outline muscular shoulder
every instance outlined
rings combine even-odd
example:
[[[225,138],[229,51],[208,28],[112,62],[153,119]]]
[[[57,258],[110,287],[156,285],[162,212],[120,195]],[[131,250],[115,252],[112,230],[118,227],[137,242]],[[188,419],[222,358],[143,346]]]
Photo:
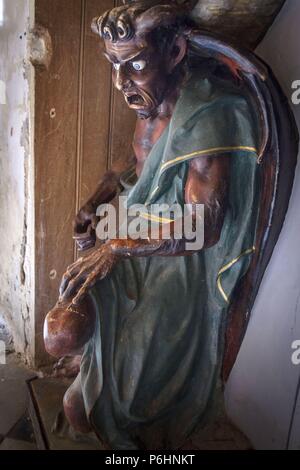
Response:
[[[189,165],[189,177],[193,176],[199,178],[204,181],[221,178],[228,174],[230,163],[230,154],[222,155],[204,156],[198,157],[190,160]]]

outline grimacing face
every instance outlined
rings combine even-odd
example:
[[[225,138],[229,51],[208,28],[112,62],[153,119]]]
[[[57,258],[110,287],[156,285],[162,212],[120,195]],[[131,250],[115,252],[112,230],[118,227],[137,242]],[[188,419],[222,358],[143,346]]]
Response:
[[[113,81],[116,88],[123,93],[127,105],[132,109],[134,109],[139,117],[145,119],[155,115],[157,109],[164,99],[168,88],[170,74],[173,68],[171,65],[171,58],[162,55],[159,51],[155,50],[151,43],[139,45],[134,38],[128,41],[119,41],[114,43],[110,41],[105,41],[106,52],[105,56],[113,65]]]

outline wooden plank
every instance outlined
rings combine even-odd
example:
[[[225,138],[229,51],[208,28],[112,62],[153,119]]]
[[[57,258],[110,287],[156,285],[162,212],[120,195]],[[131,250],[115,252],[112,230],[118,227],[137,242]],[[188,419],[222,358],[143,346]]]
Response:
[[[39,450],[102,450],[104,449],[94,433],[82,434],[73,430],[68,424],[62,410],[63,397],[71,382],[65,379],[46,378],[42,379],[36,378],[27,382],[29,393],[29,405],[30,417],[33,423],[35,436]],[[57,431],[53,432],[54,425],[59,425]]]
[[[136,121],[136,113],[128,108],[121,93],[114,88],[112,93],[111,108],[110,136],[109,145],[109,167],[117,159],[124,157],[125,159],[133,153],[132,145],[133,137]],[[116,6],[122,5],[122,0],[116,0],[115,2]]]
[[[35,142],[35,172],[36,282],[35,288],[36,308],[35,322],[36,338],[36,365],[48,364],[50,357],[45,353],[42,333],[45,316],[57,300],[58,290],[61,277],[67,266],[72,263],[77,255],[72,238],[72,221],[77,211],[94,190],[99,180],[113,161],[121,156],[127,157],[130,152],[135,120],[135,114],[128,109],[121,94],[113,90],[111,78],[111,66],[102,55],[103,43],[90,29],[92,19],[115,5],[114,0],[62,0],[36,0],[36,25],[41,25],[48,29],[53,43],[53,55],[49,70],[36,68]]]
[[[28,410],[29,416],[33,426],[34,434],[37,445],[38,450],[49,450],[49,446],[43,425],[41,421],[39,412],[38,411],[38,407],[33,390],[32,389],[32,383],[38,378],[34,378],[27,381],[28,393]]]
[[[78,210],[85,200],[91,195],[100,179],[107,169],[108,163],[108,150],[111,94],[112,85],[111,82],[111,69],[110,65],[103,55],[103,43],[91,30],[91,23],[93,18],[114,6],[114,0],[86,0],[85,5],[84,18],[85,28],[84,33],[83,56],[82,84],[80,133],[81,143],[81,151],[78,162],[78,184],[77,207]]]
[[[36,69],[35,126],[35,196],[36,260],[35,264],[36,272],[35,298],[36,308],[36,361],[38,366],[50,360],[44,351],[42,332],[45,315],[57,300],[59,282],[65,269],[73,260],[74,246],[72,238],[72,221],[75,213],[76,161],[77,111],[78,106],[81,10],[81,0],[36,0],[35,6],[36,24],[48,28],[53,44],[53,55],[49,70]]]

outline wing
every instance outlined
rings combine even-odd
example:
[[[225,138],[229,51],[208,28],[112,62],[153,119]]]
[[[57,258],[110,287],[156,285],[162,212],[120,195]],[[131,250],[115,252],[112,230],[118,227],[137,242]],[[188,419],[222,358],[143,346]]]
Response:
[[[269,1],[255,0],[200,0],[193,12],[193,18],[201,28],[210,32],[216,33],[231,41],[235,44],[240,44],[254,49],[262,39],[271,25],[286,0],[267,0]]]
[[[192,54],[213,58],[226,67],[234,80],[241,80],[255,105],[261,120],[261,129],[259,159],[261,166],[261,186],[260,211],[255,242],[256,250],[254,254],[248,271],[238,284],[233,295],[229,311],[225,351],[223,363],[223,380],[227,379],[235,361],[245,333],[252,308],[263,276],[280,233],[288,207],[294,176],[297,159],[299,138],[296,124],[287,99],[284,95],[270,68],[251,52],[235,48],[214,37],[195,30],[190,33],[189,40],[189,47]]]
[[[273,22],[278,13],[286,0],[270,0],[266,1],[258,0],[159,0],[123,0],[123,4],[144,4],[148,3],[149,6],[168,5],[174,8],[183,7],[184,13],[189,13],[193,8],[192,17],[200,28],[209,32],[215,33],[236,44],[246,46],[254,49],[262,39]]]

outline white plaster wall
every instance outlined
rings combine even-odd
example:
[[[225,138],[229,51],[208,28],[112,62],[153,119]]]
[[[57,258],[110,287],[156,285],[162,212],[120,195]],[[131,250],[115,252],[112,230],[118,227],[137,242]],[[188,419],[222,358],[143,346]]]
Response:
[[[33,186],[32,127],[31,111],[33,107],[32,99],[34,95],[32,83],[33,79],[33,72],[28,60],[28,50],[27,39],[29,35],[30,18],[33,22],[33,3],[29,0],[0,0],[3,8],[3,21],[0,21],[0,217],[0,314],[9,324],[13,333],[16,350],[24,354],[27,359],[31,359],[34,353],[33,348],[34,321],[33,316],[33,263],[34,259],[33,240]]]
[[[284,226],[259,292],[244,342],[226,389],[227,408],[230,416],[242,429],[251,440],[256,449],[267,449],[300,448],[300,420],[300,396],[292,428],[291,423],[300,375],[300,366],[293,365],[291,361],[292,350],[291,343],[300,338],[300,168],[298,163],[295,182],[289,209]],[[287,0],[286,4],[257,51],[272,67],[287,96],[292,97],[291,85],[293,81],[300,80],[300,0]],[[292,105],[300,130],[300,106]]]

